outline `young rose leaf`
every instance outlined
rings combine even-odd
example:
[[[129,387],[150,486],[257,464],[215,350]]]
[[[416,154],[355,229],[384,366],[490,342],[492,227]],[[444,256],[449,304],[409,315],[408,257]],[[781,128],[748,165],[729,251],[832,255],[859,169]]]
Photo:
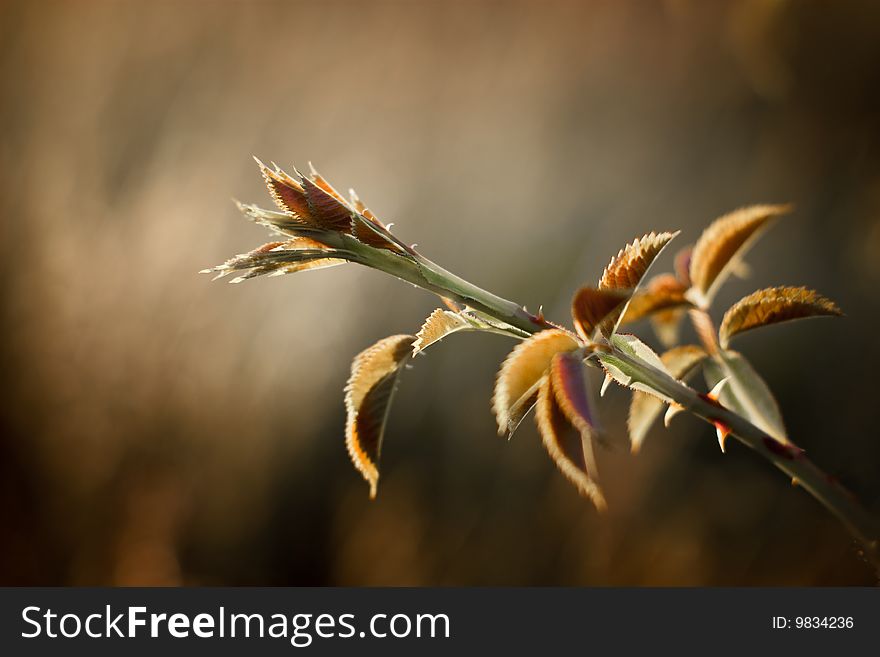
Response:
[[[252,204],[245,204],[235,201],[237,208],[249,219],[286,238],[298,236],[309,237],[324,244],[329,247],[339,245],[339,240],[334,238],[334,234],[303,222],[300,218],[291,213],[264,209]]]
[[[634,390],[632,397],[628,419],[628,426],[631,442],[632,453],[638,452],[650,428],[663,409],[663,402],[655,396]],[[660,360],[673,378],[684,381],[707,356],[703,349],[695,345],[684,345],[667,350],[660,356]],[[669,407],[674,408],[675,404]]]
[[[590,498],[600,511],[606,508],[605,499],[597,484],[596,467],[592,443],[595,431],[590,420],[591,416],[583,364],[578,357],[570,358],[571,354],[557,354],[552,360],[550,375],[542,379],[537,401],[536,419],[543,444],[561,472],[577,487],[580,492]]]
[[[643,290],[636,293],[631,299],[621,320],[621,325],[627,324],[662,311],[688,306],[690,302],[685,298],[686,287],[673,274],[660,274],[650,279]]]
[[[656,258],[670,241],[679,233],[664,232],[659,234],[652,232],[623,247],[604,270],[598,286],[600,290],[615,290],[631,295],[636,291],[643,278]],[[622,316],[626,313],[630,300],[606,317],[600,325],[603,334],[609,335],[616,330]]]
[[[563,352],[558,354],[552,359],[549,373],[552,388],[556,397],[557,403],[570,423],[577,428],[584,434],[594,435],[598,433],[598,420],[594,410],[595,402],[588,377],[587,367],[581,354],[577,352]]]
[[[675,276],[681,284],[687,288],[691,286],[692,282],[690,278],[690,267],[693,251],[693,245],[689,245],[679,250],[674,257],[674,266]]]
[[[716,219],[702,234],[694,248],[691,258],[689,272],[697,303],[704,307],[708,305],[718,288],[730,274],[732,265],[742,258],[748,249],[770,224],[772,220],[791,211],[791,205],[758,205],[740,209]]]
[[[346,262],[344,259],[331,257],[337,255],[344,255],[348,252],[328,248],[323,244],[307,237],[294,237],[282,242],[278,241],[268,243],[249,252],[237,255],[218,266],[201,271],[204,273],[217,272],[215,279],[223,277],[235,271],[250,270],[245,274],[233,279],[229,283],[238,283],[248,279],[263,275],[278,275],[315,268],[332,266]]]
[[[655,334],[662,346],[668,349],[673,347],[679,342],[680,328],[685,312],[684,308],[674,308],[666,310],[658,311],[650,316],[649,321]]]
[[[634,336],[623,334],[616,334],[611,336],[610,340],[613,346],[631,358],[641,361],[660,371],[655,375],[650,375],[644,371],[644,368],[632,365],[614,351],[608,352],[597,351],[596,355],[608,375],[622,386],[656,396],[668,403],[670,399],[657,389],[653,380],[654,376],[671,376],[658,355]]]
[[[476,321],[461,313],[436,308],[426,320],[416,335],[416,339],[413,345],[413,356],[423,351],[429,346],[441,340],[451,333],[466,330],[479,330],[483,327]]]
[[[718,400],[722,405],[745,417],[756,426],[778,441],[788,445],[793,444],[788,439],[781,413],[775,398],[767,385],[744,357],[736,351],[724,350],[719,352],[715,358],[706,359],[702,368],[709,388],[713,388],[725,378],[729,381],[720,394]]]
[[[599,282],[599,289],[633,290],[637,287],[654,260],[664,248],[678,233],[663,232],[659,234],[652,232],[636,240],[622,248],[606,267]]]
[[[834,302],[805,287],[776,287],[757,291],[734,304],[724,315],[719,332],[721,347],[726,348],[731,337],[748,330],[759,327],[798,319],[822,316],[842,316],[842,312]]]
[[[350,234],[352,230],[352,218],[355,213],[339,195],[328,192],[316,182],[306,177],[302,177],[302,184],[311,214],[312,220],[311,222],[325,229]]]
[[[345,402],[347,414],[346,431],[346,445],[353,463],[370,485],[370,497],[375,498],[379,476],[378,465],[387,418],[400,371],[411,356],[415,335],[395,335],[381,340],[359,354],[352,363],[351,375],[345,389]]]
[[[718,340],[715,326],[708,312],[698,308],[693,308],[688,311],[695,330],[702,344],[710,355],[715,355],[719,350]]]
[[[352,234],[356,239],[362,243],[372,247],[394,251],[403,254],[408,253],[406,247],[397,241],[391,234],[389,230],[376,219],[372,213],[368,216],[356,213],[353,216],[351,224]]]
[[[573,351],[579,347],[578,341],[570,334],[562,330],[550,329],[536,334],[516,346],[503,363],[497,377],[492,403],[498,426],[500,435],[509,437],[534,404],[538,391],[540,381],[548,371],[553,356],[562,352]]]
[[[590,341],[597,328],[604,323],[607,325],[606,319],[614,313],[628,299],[628,294],[617,290],[602,290],[584,286],[575,295],[572,302],[572,317],[578,334],[586,341]]]
[[[255,157],[271,196],[280,208],[306,223],[313,223],[311,212],[302,184],[291,177],[279,168],[271,169]]]

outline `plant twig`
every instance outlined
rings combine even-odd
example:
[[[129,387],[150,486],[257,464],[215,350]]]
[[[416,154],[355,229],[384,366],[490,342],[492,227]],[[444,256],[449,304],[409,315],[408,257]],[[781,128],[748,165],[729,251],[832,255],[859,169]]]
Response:
[[[880,522],[860,505],[858,501],[833,478],[811,462],[799,448],[783,445],[743,417],[643,361],[608,344],[614,355],[642,374],[660,392],[698,417],[714,425],[719,426],[781,470],[838,518],[863,547],[865,556],[876,568],[880,568]],[[554,325],[527,312],[522,306],[486,291],[443,269],[434,263],[418,256],[418,271],[403,270],[397,275],[439,295],[452,298],[530,334],[537,333]]]

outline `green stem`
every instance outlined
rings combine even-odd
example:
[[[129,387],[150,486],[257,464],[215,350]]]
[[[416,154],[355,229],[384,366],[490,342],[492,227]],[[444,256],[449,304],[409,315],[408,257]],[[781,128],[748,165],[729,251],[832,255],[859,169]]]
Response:
[[[641,377],[660,392],[695,415],[713,424],[720,423],[729,430],[731,435],[769,461],[807,491],[841,521],[864,548],[866,557],[875,567],[880,568],[880,523],[831,477],[806,458],[801,450],[783,445],[744,418],[650,365],[612,346],[613,354],[639,372]],[[530,335],[555,326],[541,318],[532,315],[522,306],[486,291],[457,276],[418,254],[398,255],[386,250],[369,248],[355,243],[349,248],[357,254],[355,261],[387,272],[413,284],[476,309]]]
[[[720,423],[729,430],[730,434],[768,460],[785,473],[798,485],[805,489],[843,523],[855,538],[863,545],[866,558],[876,567],[880,567],[880,550],[878,544],[880,528],[877,518],[867,512],[850,493],[808,459],[801,450],[782,444],[741,416],[722,406],[650,365],[618,349],[614,349],[614,355],[636,370],[657,390],[695,415],[713,424]]]

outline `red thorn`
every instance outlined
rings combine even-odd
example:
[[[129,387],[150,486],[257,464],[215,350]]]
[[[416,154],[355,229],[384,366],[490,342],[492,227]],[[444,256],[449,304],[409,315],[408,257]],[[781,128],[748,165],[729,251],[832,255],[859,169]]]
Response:
[[[723,423],[717,420],[713,420],[713,423],[716,428],[719,445],[722,453],[726,453],[725,443],[727,438],[731,432],[730,428]]]

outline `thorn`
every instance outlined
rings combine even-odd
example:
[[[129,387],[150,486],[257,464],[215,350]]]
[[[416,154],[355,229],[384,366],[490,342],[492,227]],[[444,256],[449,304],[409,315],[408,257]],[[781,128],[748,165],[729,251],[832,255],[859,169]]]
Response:
[[[319,175],[317,171],[313,165],[311,161],[309,161],[308,164],[310,171],[311,176]]]
[[[725,446],[726,440],[730,433],[730,429],[725,425],[721,422],[715,421],[714,424],[716,428],[716,431],[720,448],[722,453],[726,453],[726,448]]]
[[[414,249],[419,245],[416,243],[414,243],[410,245],[410,249]]]
[[[201,274],[206,274],[211,273],[214,271],[213,268],[207,268],[209,269],[204,269],[199,271],[198,273]]]
[[[388,230],[390,230],[393,225],[394,227],[394,222],[391,222],[387,224],[386,223],[385,228]]]
[[[600,397],[604,397],[605,394],[609,386],[612,381],[612,376],[607,373],[600,389]]]
[[[252,156],[254,160],[258,165],[261,169],[267,169],[267,168],[263,162],[255,155]]]
[[[707,395],[711,399],[716,402],[718,402],[720,396],[728,382],[729,378],[725,377],[718,382]]]
[[[800,484],[799,480],[795,477],[792,477],[791,481],[791,485],[794,487],[799,486]]]
[[[677,415],[685,410],[683,406],[672,401],[669,406],[664,417],[664,426],[668,428],[670,425],[672,419]]]
[[[536,318],[539,321],[545,321],[545,317],[543,311],[543,305],[540,305],[539,308]]]

